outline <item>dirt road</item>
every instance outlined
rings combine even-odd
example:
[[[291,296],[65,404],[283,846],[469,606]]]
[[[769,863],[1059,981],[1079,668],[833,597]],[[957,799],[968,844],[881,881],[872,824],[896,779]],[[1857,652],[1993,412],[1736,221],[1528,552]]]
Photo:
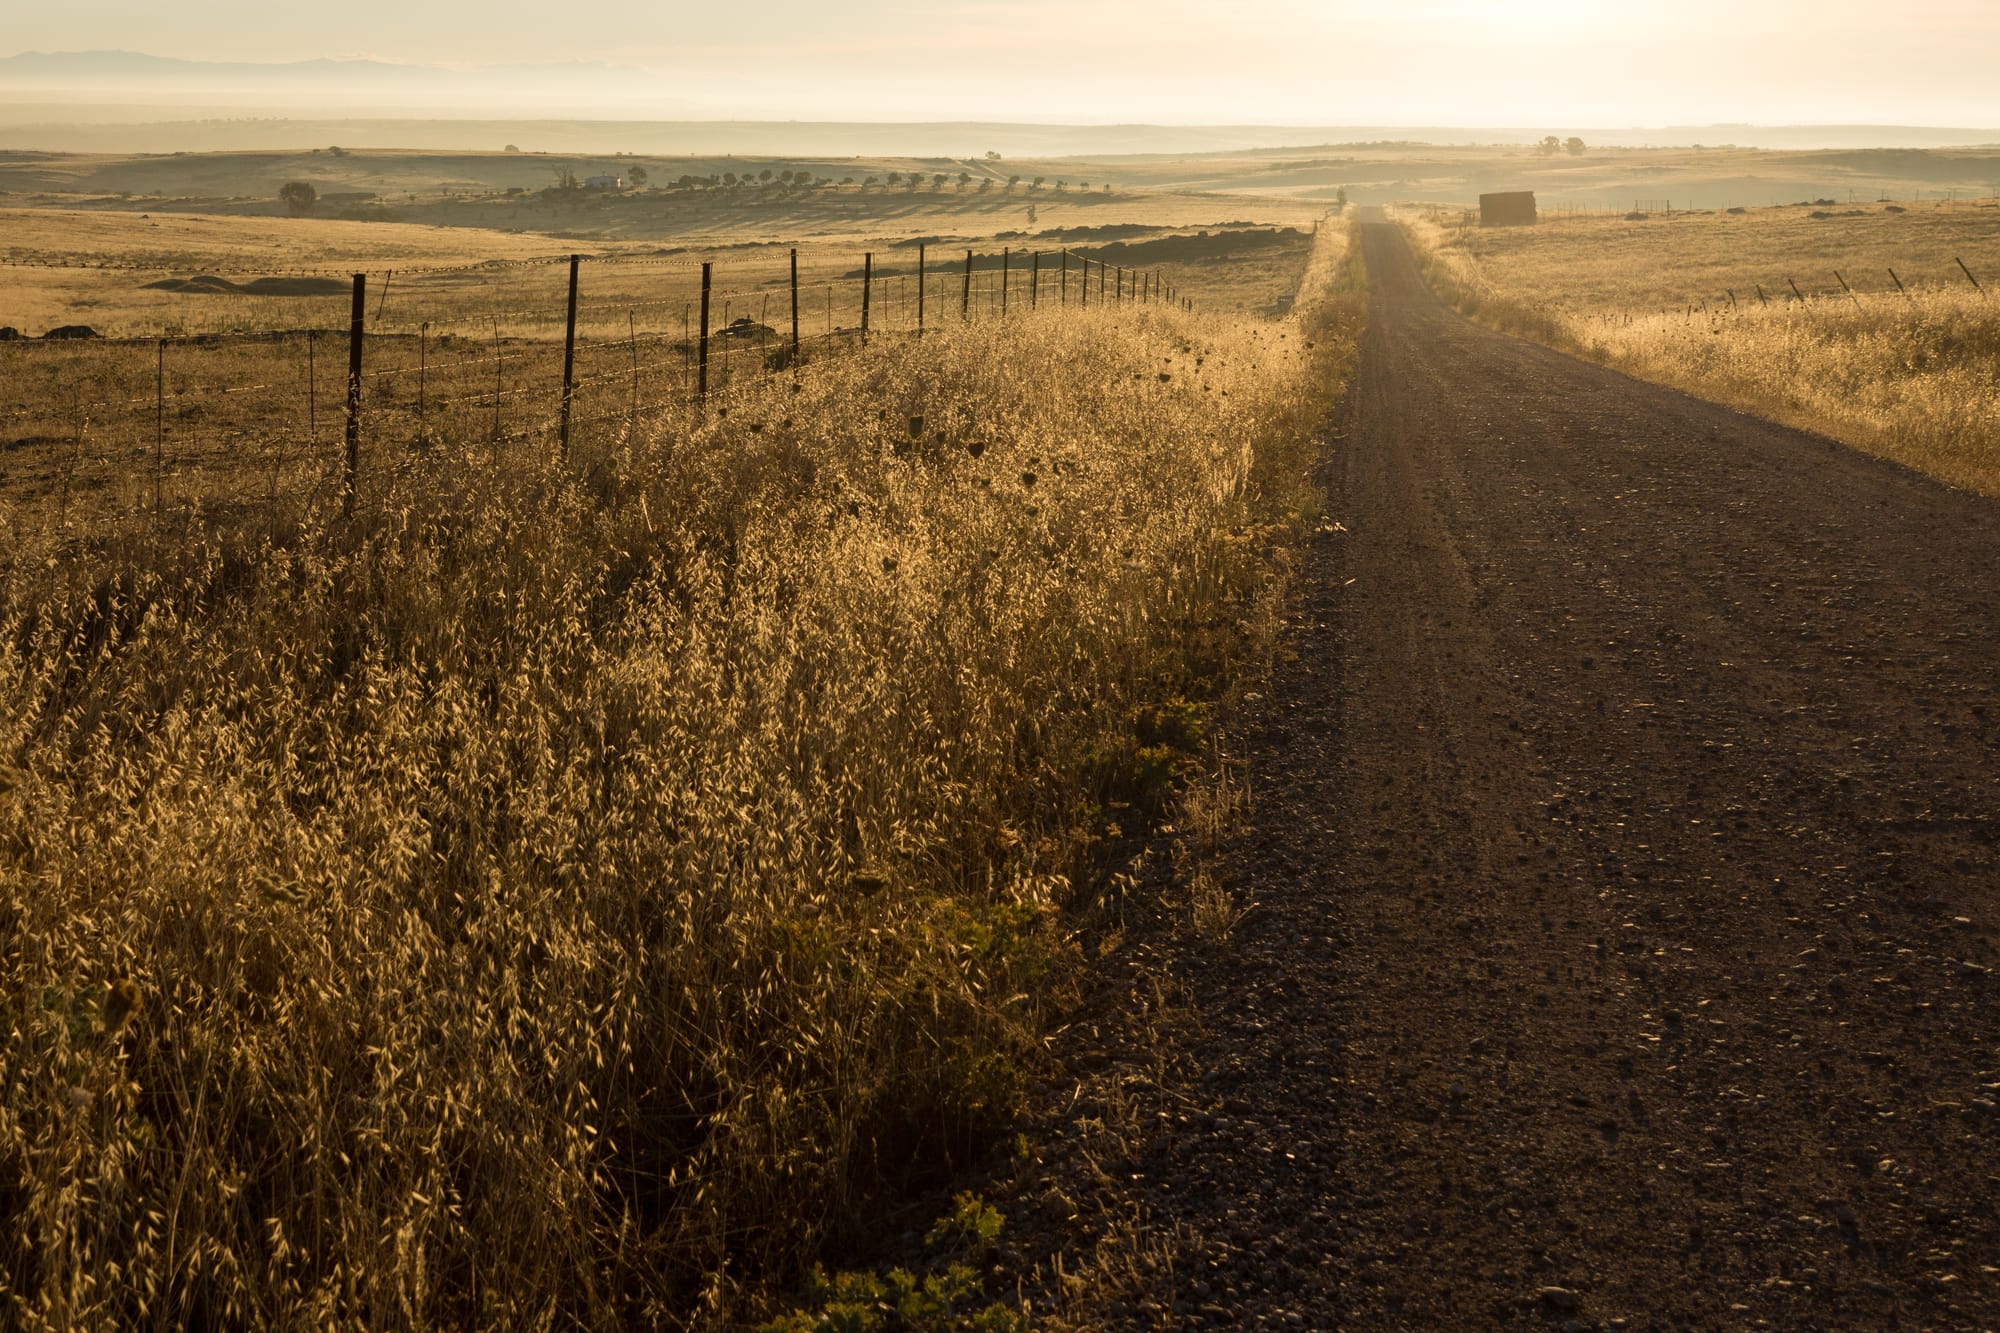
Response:
[[[1229,947],[1174,959],[1203,1018],[1168,1084],[1159,1134],[1097,1184],[1159,1241],[1157,1299],[1118,1318],[1184,1327],[1995,1328],[2000,1317],[2000,506],[1817,439],[1615,375],[1467,323],[1431,297],[1397,231],[1377,224],[1362,240],[1375,289],[1371,328],[1328,481],[1342,533],[1319,543],[1294,663],[1276,681],[1252,756],[1258,813],[1231,869],[1258,905]]]

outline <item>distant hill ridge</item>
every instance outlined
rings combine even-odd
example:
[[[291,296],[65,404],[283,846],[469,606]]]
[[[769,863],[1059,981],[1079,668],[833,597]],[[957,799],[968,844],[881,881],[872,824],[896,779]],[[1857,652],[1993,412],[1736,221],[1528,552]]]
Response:
[[[358,58],[348,59],[321,57],[289,62],[249,62],[192,60],[119,50],[98,50],[74,52],[25,52],[0,58],[0,80],[74,80],[78,79],[152,77],[164,80],[255,81],[274,76],[289,80],[314,77],[430,80],[527,74],[603,75],[608,74],[651,79],[644,71],[600,62],[575,62],[459,68]]]

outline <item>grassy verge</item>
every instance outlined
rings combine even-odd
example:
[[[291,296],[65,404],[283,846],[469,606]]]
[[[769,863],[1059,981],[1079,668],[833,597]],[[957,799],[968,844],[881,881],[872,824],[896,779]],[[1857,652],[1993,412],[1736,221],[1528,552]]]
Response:
[[[0,1235],[0,1299],[10,1324],[498,1325],[729,1321],[760,1285],[795,1281],[822,1243],[900,1189],[946,1179],[1010,1125],[1021,1064],[1076,961],[1057,922],[1092,876],[1113,810],[1157,808],[1188,740],[1180,703],[1213,695],[1277,622],[1276,535],[1310,520],[1308,474],[1330,352],[1300,328],[1153,312],[1052,313],[817,365],[559,465],[535,456],[442,448],[414,456],[360,520],[278,501],[232,527],[140,532],[99,558],[21,551],[0,588]]]
[[[1037,1328],[1087,1330],[1157,1323],[1172,1306],[1194,1236],[1135,1210],[1129,1194],[1106,1185],[1151,1156],[1165,1133],[1200,1102],[1203,1005],[1189,983],[1225,951],[1243,918],[1256,911],[1256,885],[1236,881],[1228,863],[1233,842],[1254,819],[1250,783],[1244,780],[1245,727],[1270,706],[1255,702],[1269,687],[1269,661],[1288,655],[1281,624],[1267,624],[1253,639],[1257,652],[1204,717],[1204,753],[1177,785],[1168,819],[1121,861],[1110,893],[1077,926],[1095,965],[1037,1080],[1031,1106],[1041,1130],[1024,1143],[1025,1157],[996,1187],[1014,1231],[1002,1243],[1002,1269],[1017,1278],[1023,1301]],[[1367,282],[1361,263],[1328,246],[1305,284],[1303,327],[1318,357],[1325,426],[1349,378],[1367,312]],[[1323,517],[1308,530],[1286,527],[1273,554],[1278,575],[1286,583],[1308,540],[1328,541],[1335,525]]]
[[[1550,298],[1565,279],[1515,263],[1509,269],[1516,281],[1499,277],[1467,248],[1469,242],[1418,216],[1401,219],[1434,287],[1450,303],[1483,322],[1638,376],[1788,424],[1817,431],[1967,488],[2000,496],[2000,302],[1966,287],[1917,286],[1906,294],[1824,295],[1761,302],[1746,279],[1734,302],[1716,297],[1662,311],[1657,284],[1635,279],[1646,299],[1625,301],[1613,290],[1579,302]],[[1682,256],[1670,249],[1651,256],[1654,265],[1671,265]],[[1688,262],[1700,262],[1700,236],[1693,236]],[[1563,257],[1553,245],[1542,267]]]

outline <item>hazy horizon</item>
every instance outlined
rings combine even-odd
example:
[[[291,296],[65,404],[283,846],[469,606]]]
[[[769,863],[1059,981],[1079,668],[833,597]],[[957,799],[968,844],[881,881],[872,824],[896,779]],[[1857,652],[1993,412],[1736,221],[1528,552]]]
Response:
[[[503,108],[513,117],[603,115],[629,118],[1074,123],[1522,126],[1883,125],[1977,127],[2000,124],[2000,96],[1989,70],[2000,45],[2000,9],[1981,0],[1913,0],[1890,11],[1867,0],[1634,0],[1614,7],[1591,0],[1406,0],[1393,8],[1345,1],[1249,0],[1222,13],[1189,0],[1057,2],[1050,0],[867,0],[842,6],[767,0],[753,32],[727,7],[675,13],[627,0],[579,0],[553,25],[545,8],[511,0],[410,5],[354,0],[336,33],[324,15],[227,0],[141,13],[109,0],[80,0],[9,16],[10,43],[19,53],[98,52],[111,45],[171,60],[262,66],[359,59],[387,66],[300,70],[114,71],[95,78],[37,72],[19,58],[0,68],[0,104],[153,106],[477,116]]]

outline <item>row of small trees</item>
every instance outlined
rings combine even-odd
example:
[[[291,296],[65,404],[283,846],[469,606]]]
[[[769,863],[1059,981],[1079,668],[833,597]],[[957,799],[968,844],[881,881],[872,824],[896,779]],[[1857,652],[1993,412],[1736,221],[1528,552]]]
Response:
[[[1544,156],[1554,156],[1565,152],[1572,157],[1582,157],[1587,150],[1587,146],[1581,138],[1573,136],[1566,139],[1553,135],[1549,135],[1540,140],[1536,146],[1537,154]]]
[[[862,189],[905,189],[914,194],[927,183],[935,194],[953,183],[960,194],[972,188],[975,178],[968,170],[955,174],[888,171],[885,175],[846,176],[837,180],[809,172],[766,168],[756,174],[728,172],[699,176],[684,173],[663,187],[681,190],[735,190],[747,188],[774,188],[790,190],[823,190],[857,185]],[[318,192],[310,182],[299,180],[284,183],[278,196],[294,216],[310,216],[318,206]],[[542,194],[560,199],[583,193],[584,184],[572,167],[558,169],[555,184]],[[1021,175],[1010,175],[1003,184],[993,177],[979,177],[976,193],[989,193],[998,185],[1003,194],[1012,195],[1024,184]],[[653,181],[644,167],[635,165],[625,170],[624,179],[634,187],[646,188]],[[1052,185],[1046,176],[1036,176],[1027,182],[1027,194],[1037,194]],[[1070,181],[1059,178],[1052,183],[1053,192],[1061,195],[1070,189]],[[1080,181],[1081,190],[1093,189],[1091,180]],[[1108,182],[1100,188],[1110,191]]]
[[[727,172],[702,176],[684,174],[665,184],[665,188],[686,189],[730,189],[768,187],[787,189],[826,189],[841,186],[879,187],[917,191],[927,185],[936,193],[953,184],[960,193],[972,188],[977,178],[979,192],[987,192],[998,186],[1004,194],[1012,194],[1023,186],[1023,177],[1014,174],[1002,182],[993,177],[975,177],[966,170],[956,174],[891,171],[881,175],[847,176],[837,179],[807,172],[766,168],[756,174]],[[1037,176],[1025,184],[1030,194],[1052,187],[1058,194],[1070,189],[1070,181]],[[651,179],[642,167],[628,169],[625,177],[633,186],[646,187]],[[1081,181],[1080,189],[1092,189],[1091,181]]]

